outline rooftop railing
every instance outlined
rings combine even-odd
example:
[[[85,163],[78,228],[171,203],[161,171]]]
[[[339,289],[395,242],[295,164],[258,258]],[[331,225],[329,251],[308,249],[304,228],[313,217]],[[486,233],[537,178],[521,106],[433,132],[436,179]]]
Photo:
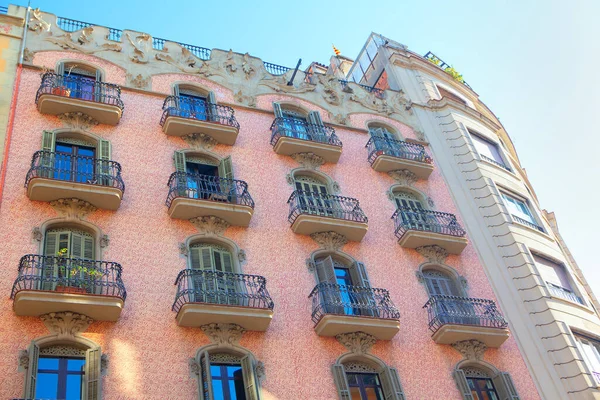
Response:
[[[62,17],[57,17],[57,26],[63,30],[67,32],[72,32],[92,26],[92,24],[84,22]],[[108,27],[104,27],[110,31],[107,37],[108,40],[119,42],[121,42],[122,30],[117,29]]]
[[[372,93],[377,97],[379,98],[383,98],[384,96],[385,91],[381,89],[374,87],[354,82],[351,82],[356,84],[366,90],[367,92]],[[341,83],[342,87],[342,88],[346,88],[349,82],[350,81],[344,80],[337,80]]]
[[[324,282],[319,284],[314,288],[309,296],[312,301],[312,319],[316,326],[323,316],[329,314],[371,317],[385,319],[399,319],[400,315],[398,310],[392,302],[388,291],[384,289],[345,285],[341,285]]]
[[[173,305],[171,310],[178,312],[185,304],[198,303],[266,309],[273,309],[274,304],[266,288],[266,279],[261,276],[192,269],[185,269],[180,272],[176,279],[177,291]]]
[[[342,147],[342,143],[335,133],[334,128],[326,125],[311,124],[307,122],[296,119],[283,117],[285,118],[276,118],[271,125],[271,143],[274,147],[281,136],[311,141]]]
[[[453,236],[461,237],[466,234],[465,230],[458,223],[455,215],[450,213],[419,209],[407,208],[398,208],[391,218],[395,220],[395,234],[398,239],[401,239],[407,231],[412,230],[423,231]]]
[[[470,325],[494,328],[506,328],[508,324],[497,308],[495,302],[489,300],[451,296],[438,295],[431,296],[429,300],[423,307],[427,309],[429,320],[429,329],[434,333],[444,325],[452,324],[463,325]]]
[[[94,80],[96,79],[87,78],[75,75],[61,75],[51,72],[45,72],[42,77],[42,81],[36,96],[36,105],[41,95],[45,94],[49,94],[72,98],[110,105],[119,107],[123,111],[124,105],[121,99],[121,90],[119,86],[114,84]]]
[[[431,157],[425,152],[424,146],[415,143],[411,143],[399,140],[387,138],[379,136],[372,136],[365,147],[368,149],[368,160],[372,165],[380,155],[385,155],[403,159],[416,161],[431,164],[433,161]]]
[[[163,114],[160,123],[162,127],[169,116],[193,119],[200,121],[205,121],[234,127],[238,129],[240,127],[234,115],[234,111],[232,107],[210,103],[205,100],[186,97],[174,96],[168,96],[163,103]]]
[[[8,12],[8,7],[4,6],[0,6],[0,14],[7,14]]]
[[[206,48],[194,45],[187,44],[179,42],[173,42],[188,50],[193,54],[200,59],[205,60],[209,60],[211,55],[211,49]],[[164,49],[165,42],[169,40],[153,37],[153,49],[161,51]]]
[[[446,73],[446,69],[454,68],[452,66],[446,63],[445,62],[430,51],[428,51],[423,57],[428,60],[435,60],[437,61],[433,64],[436,65]],[[461,84],[462,83],[469,88],[472,89],[467,83],[466,81],[462,80]]]
[[[113,161],[97,159],[93,157],[81,156],[58,152],[40,151],[36,151],[33,156],[30,169],[27,174],[25,184],[26,188],[32,178],[42,178],[80,183],[101,186],[113,187],[119,189],[124,192],[125,186],[121,174],[121,167],[119,163]]]
[[[263,62],[264,66],[267,71],[273,75],[283,75],[292,69],[290,68],[268,62]]]
[[[121,277],[122,269],[120,264],[112,262],[52,256],[35,255],[31,254],[21,257],[18,269],[18,276],[13,285],[11,295],[13,299],[18,292],[27,290],[75,293],[117,297],[126,300],[126,291]]]
[[[185,172],[175,172],[170,177],[168,182],[169,190],[166,202],[167,207],[170,207],[172,202],[176,198],[180,197],[241,205],[254,207],[254,202],[248,191],[248,186],[246,182],[239,180],[223,178],[214,176],[186,173]]]
[[[293,192],[288,201],[290,208],[288,219],[292,225],[299,215],[306,214],[314,215],[363,223],[367,223],[368,219],[360,207],[357,199],[333,195],[302,191],[296,191]]]

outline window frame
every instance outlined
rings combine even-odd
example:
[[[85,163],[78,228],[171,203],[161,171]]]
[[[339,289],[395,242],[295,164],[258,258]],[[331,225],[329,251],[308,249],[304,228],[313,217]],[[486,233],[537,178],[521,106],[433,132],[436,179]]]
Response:
[[[570,302],[582,306],[587,306],[587,305],[578,287],[571,271],[566,264],[543,254],[531,251],[531,254],[539,274],[552,297]],[[542,264],[544,262],[538,262],[538,258],[550,263],[553,264],[552,268],[557,267],[562,270],[563,273],[569,287],[564,287],[562,281],[560,285],[552,282],[549,282],[540,270],[540,265],[550,268],[550,266]],[[561,292],[566,292],[572,294],[576,299],[569,298],[566,294],[563,296],[552,291],[551,287]],[[560,275],[558,272],[557,274],[560,281]]]
[[[599,340],[578,332],[572,332],[577,347],[580,352],[584,362],[589,371],[590,371],[598,386],[600,386],[600,340]],[[589,359],[590,355],[584,350],[582,346],[584,345],[583,341],[586,341],[594,354],[598,367],[598,371],[595,371],[593,366]]]
[[[541,223],[541,220],[537,214],[529,199],[506,189],[500,188],[499,192],[505,206],[513,222],[531,229],[534,229],[542,233],[546,234],[546,230]],[[526,208],[529,213],[525,213],[524,215],[528,215],[533,221],[528,221],[527,219],[523,218],[518,215],[514,215],[509,206],[509,199],[521,202]]]
[[[471,138],[473,145],[479,156],[481,160],[510,172],[512,172],[512,169],[508,162],[506,157],[500,145],[492,139],[485,135],[471,128],[465,126],[467,131]],[[494,149],[500,159],[501,160],[495,160],[494,157],[490,157],[484,154],[483,155],[477,146],[476,142],[484,145],[489,146]],[[492,155],[495,152],[491,151]]]

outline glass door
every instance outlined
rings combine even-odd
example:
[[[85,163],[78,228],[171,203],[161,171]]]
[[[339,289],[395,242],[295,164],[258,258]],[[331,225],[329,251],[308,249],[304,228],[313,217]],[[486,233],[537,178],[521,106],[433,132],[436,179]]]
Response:
[[[54,179],[84,183],[88,183],[95,184],[95,155],[96,149],[93,147],[57,142],[55,149],[54,174]]]
[[[188,118],[192,118],[198,120],[204,121],[208,120],[207,105],[206,98],[187,94],[180,94],[179,99],[179,112],[181,117]]]
[[[306,177],[298,177],[295,182],[296,188],[298,191],[299,202],[303,213],[307,213],[315,215],[320,215],[333,216],[336,210],[340,210],[340,207],[336,207],[334,200],[328,193],[327,186],[313,179]]]
[[[283,122],[283,126],[286,131],[286,136],[306,140],[311,140],[310,132],[307,128],[307,121],[305,117],[296,112],[287,110],[283,110],[283,114],[284,118]]]

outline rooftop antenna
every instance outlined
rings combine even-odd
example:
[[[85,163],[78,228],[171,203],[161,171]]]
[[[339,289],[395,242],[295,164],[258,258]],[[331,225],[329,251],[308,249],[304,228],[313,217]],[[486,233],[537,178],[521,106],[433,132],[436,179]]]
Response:
[[[293,73],[291,78],[287,84],[287,86],[293,86],[293,82],[300,65],[301,65],[302,60],[300,58]]]

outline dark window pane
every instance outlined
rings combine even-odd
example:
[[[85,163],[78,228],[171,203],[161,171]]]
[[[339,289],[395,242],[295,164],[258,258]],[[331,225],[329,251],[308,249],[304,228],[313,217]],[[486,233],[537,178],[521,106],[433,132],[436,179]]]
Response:
[[[366,399],[364,400],[378,400],[382,399],[380,395],[380,391],[378,389],[374,388],[367,388],[365,389]]]
[[[57,358],[52,358],[40,357],[38,363],[38,369],[45,370],[49,369],[52,370],[58,370],[59,363],[59,359]]]
[[[35,398],[57,399],[58,378],[58,374],[52,374],[38,373],[37,376],[36,391]]]
[[[351,400],[362,400],[360,389],[357,387],[352,387],[351,389],[350,387]]]
[[[82,386],[82,381],[83,375],[67,375],[66,396],[66,400],[81,400]]]

